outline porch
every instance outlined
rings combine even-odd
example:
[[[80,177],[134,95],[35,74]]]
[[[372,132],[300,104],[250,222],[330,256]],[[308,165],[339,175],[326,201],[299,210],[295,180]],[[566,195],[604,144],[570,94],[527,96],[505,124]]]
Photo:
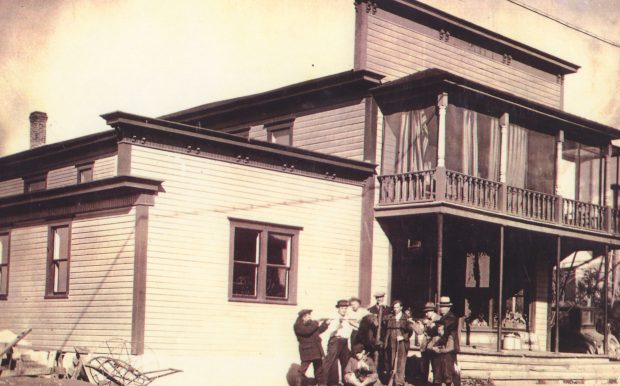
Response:
[[[603,234],[620,235],[620,211],[611,207],[563,198],[559,195],[553,195],[512,186],[507,184],[448,170],[442,166],[430,170],[379,176],[379,194],[378,209],[388,215],[391,209],[413,208],[435,203],[446,202],[492,214],[501,214],[519,221],[526,221],[546,225],[552,224],[576,230],[589,231]]]

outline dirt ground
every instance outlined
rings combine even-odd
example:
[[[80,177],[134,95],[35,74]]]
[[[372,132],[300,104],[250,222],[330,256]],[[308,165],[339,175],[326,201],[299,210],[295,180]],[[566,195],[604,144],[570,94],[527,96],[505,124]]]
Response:
[[[92,386],[92,384],[86,382],[74,380],[56,379],[51,379],[31,377],[7,377],[5,378],[0,378],[0,386],[88,386]]]

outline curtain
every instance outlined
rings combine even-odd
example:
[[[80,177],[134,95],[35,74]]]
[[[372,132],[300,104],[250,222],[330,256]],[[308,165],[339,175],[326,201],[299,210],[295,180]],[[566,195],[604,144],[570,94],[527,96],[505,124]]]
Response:
[[[404,173],[428,170],[432,169],[432,158],[435,154],[430,154],[429,147],[430,136],[428,124],[429,120],[424,109],[404,112],[401,113],[398,143],[398,151],[396,155],[396,173]]]
[[[490,133],[489,155],[488,160],[488,174],[487,178],[494,181],[499,181],[499,177],[501,144],[501,136],[499,124],[499,118],[493,117],[491,118]]]
[[[463,146],[462,153],[462,173],[475,177],[479,177],[478,152],[478,116],[477,112],[469,110],[463,110],[463,114],[462,133],[463,137],[462,146]]]
[[[507,172],[507,184],[514,187],[525,188],[526,184],[528,141],[528,134],[527,129],[514,124],[510,124],[508,134],[508,149]]]

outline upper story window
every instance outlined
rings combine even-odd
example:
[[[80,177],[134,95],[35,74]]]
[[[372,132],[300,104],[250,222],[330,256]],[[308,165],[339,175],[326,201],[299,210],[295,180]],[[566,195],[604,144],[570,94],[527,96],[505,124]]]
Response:
[[[298,239],[300,228],[237,220],[231,220],[230,282],[229,287],[229,299],[234,300],[294,304],[296,300]]]
[[[8,294],[9,254],[9,243],[10,239],[8,233],[0,233],[0,299],[6,299]]]
[[[76,166],[77,172],[77,183],[79,184],[91,181],[93,180],[93,169],[94,163],[91,162],[86,164],[78,165]]]
[[[38,191],[45,190],[47,185],[47,174],[38,174],[28,177],[24,177],[24,193],[26,193]]]
[[[265,130],[267,130],[268,136],[268,141],[272,143],[276,143],[289,146],[292,145],[292,135],[293,119],[287,119],[265,124]]]
[[[71,240],[69,223],[68,224],[52,225],[49,229],[47,265],[46,292],[46,297],[67,297],[69,290],[69,274],[70,244]]]
[[[566,198],[596,204],[600,204],[604,193],[602,190],[602,183],[603,178],[602,174],[604,159],[601,148],[589,146],[572,141],[566,140],[563,144],[563,149],[558,180],[559,194]]]

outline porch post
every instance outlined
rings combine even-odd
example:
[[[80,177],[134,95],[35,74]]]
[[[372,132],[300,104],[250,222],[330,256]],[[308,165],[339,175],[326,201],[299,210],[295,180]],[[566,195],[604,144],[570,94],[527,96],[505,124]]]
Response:
[[[608,319],[608,289],[609,267],[609,246],[606,244],[604,248],[604,262],[605,266],[604,273],[604,281],[603,286],[604,296],[602,297],[603,301],[604,311],[604,354],[607,355],[609,354],[608,340],[609,336]]]
[[[439,213],[437,216],[437,249],[436,272],[436,302],[438,302],[441,296],[442,280],[442,271],[443,249],[443,214]]]
[[[504,226],[500,224],[500,237],[499,260],[499,270],[498,293],[498,316],[497,339],[497,352],[501,351],[502,345],[502,331],[503,297],[503,274],[504,252]]]
[[[444,92],[438,95],[437,101],[438,113],[438,139],[437,162],[437,167],[445,168],[445,156],[446,134],[446,114],[448,102],[448,94]]]
[[[560,272],[561,250],[561,236],[557,236],[556,255],[556,260],[555,283],[555,345],[554,350],[557,354],[559,351],[559,310],[560,288]]]
[[[554,209],[555,221],[558,223],[562,223],[563,203],[562,197],[559,193],[560,168],[562,157],[563,152],[564,132],[563,130],[559,130],[556,136],[556,150],[555,165],[554,188],[554,194],[556,197],[556,201]]]
[[[506,210],[507,188],[507,173],[508,151],[508,137],[509,117],[509,113],[504,113],[500,118],[499,122],[501,130],[500,141],[501,141],[500,152],[500,181],[499,201],[498,206],[500,211],[503,212]]]

